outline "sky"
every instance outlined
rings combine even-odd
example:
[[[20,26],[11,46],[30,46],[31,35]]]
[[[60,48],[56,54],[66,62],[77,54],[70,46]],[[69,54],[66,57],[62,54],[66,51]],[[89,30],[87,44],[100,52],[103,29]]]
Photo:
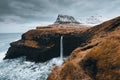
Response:
[[[23,33],[29,30],[30,29],[35,29],[37,25],[38,26],[46,25],[54,23],[56,19],[58,14],[69,15],[73,16],[74,17],[78,20],[79,20],[86,17],[97,15],[99,15],[109,19],[109,18],[113,18],[119,16],[120,16],[120,0],[0,0],[0,33],[17,33],[21,32]]]

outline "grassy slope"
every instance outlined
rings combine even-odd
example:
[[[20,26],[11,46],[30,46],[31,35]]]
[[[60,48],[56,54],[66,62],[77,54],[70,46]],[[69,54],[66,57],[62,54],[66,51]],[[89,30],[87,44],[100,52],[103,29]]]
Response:
[[[118,18],[113,19],[103,23],[103,24],[98,25],[88,30],[86,33],[90,33],[93,35],[87,35],[91,37],[91,38],[88,42],[86,46],[80,47],[74,50],[67,60],[65,62],[61,67],[55,67],[50,75],[49,74],[48,80],[84,80],[82,79],[87,80],[120,80],[120,17],[116,17]],[[98,43],[97,44],[97,45],[94,44]]]

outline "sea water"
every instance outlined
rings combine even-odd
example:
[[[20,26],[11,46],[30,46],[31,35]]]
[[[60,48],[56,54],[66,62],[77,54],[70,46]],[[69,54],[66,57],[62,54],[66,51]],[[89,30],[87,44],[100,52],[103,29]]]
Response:
[[[59,58],[61,57],[55,58],[54,58],[46,62],[42,63],[37,63],[31,62],[24,60],[27,58],[23,57],[18,58],[14,59],[10,59],[4,60],[3,59],[5,55],[5,54],[10,46],[9,47],[9,43],[17,40],[21,38],[21,34],[19,33],[0,33],[0,80],[46,80],[48,76],[49,73],[50,75],[51,70],[54,65],[58,65],[60,66],[63,62],[64,61]]]

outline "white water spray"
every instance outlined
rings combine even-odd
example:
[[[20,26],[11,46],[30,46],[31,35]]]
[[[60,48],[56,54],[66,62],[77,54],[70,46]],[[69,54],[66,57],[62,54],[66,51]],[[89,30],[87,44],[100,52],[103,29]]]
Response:
[[[61,36],[60,41],[60,57],[62,61],[63,59],[63,36]]]

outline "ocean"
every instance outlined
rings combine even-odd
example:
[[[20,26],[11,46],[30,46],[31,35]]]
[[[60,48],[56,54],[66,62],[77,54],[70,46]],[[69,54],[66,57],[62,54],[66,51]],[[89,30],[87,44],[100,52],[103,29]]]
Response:
[[[61,65],[63,62],[60,57],[54,58],[46,62],[42,63],[37,63],[26,61],[26,58],[24,57],[22,57],[14,59],[9,59],[3,60],[4,57],[7,51],[10,46],[9,44],[14,41],[16,41],[20,39],[22,34],[23,33],[0,33],[0,80],[46,80],[48,76],[48,74],[50,74],[52,67],[55,65],[61,66]]]

